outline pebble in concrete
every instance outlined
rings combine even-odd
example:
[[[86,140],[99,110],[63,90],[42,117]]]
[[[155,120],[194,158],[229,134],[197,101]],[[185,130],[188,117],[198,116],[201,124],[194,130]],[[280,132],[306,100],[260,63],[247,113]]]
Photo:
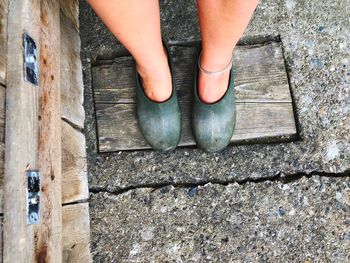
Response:
[[[240,184],[235,183],[227,186],[212,184],[196,187],[176,187],[168,186],[156,189],[146,188],[131,190],[118,195],[103,193],[91,194],[91,206],[92,244],[94,261],[99,262],[308,262],[350,262],[350,178],[334,178],[313,176],[309,178],[304,177],[298,181],[283,183],[278,181]]]
[[[350,168],[350,85],[350,55],[348,45],[350,41],[349,1],[338,0],[330,2],[325,0],[319,1],[304,1],[287,0],[283,1],[263,0],[259,5],[241,43],[251,43],[279,36],[283,45],[285,57],[300,135],[300,140],[288,143],[268,143],[235,145],[216,155],[208,155],[197,149],[180,149],[168,154],[160,154],[152,151],[128,152],[119,152],[104,154],[97,154],[95,118],[93,103],[90,66],[96,56],[112,54],[120,45],[87,5],[85,1],[81,1],[81,26],[82,54],[84,70],[86,123],[85,132],[87,139],[90,180],[89,185],[113,190],[138,185],[166,183],[192,183],[217,180],[224,181],[241,180],[249,178],[271,177],[280,172],[290,174],[315,171],[340,174]],[[195,0],[180,0],[176,1],[160,1],[163,37],[169,42],[196,40],[200,38]]]

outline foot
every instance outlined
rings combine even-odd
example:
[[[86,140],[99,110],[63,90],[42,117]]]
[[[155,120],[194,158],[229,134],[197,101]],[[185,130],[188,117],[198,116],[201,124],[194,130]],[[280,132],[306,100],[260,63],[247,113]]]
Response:
[[[172,91],[172,84],[171,73],[169,67],[167,55],[166,51],[164,49],[164,53],[160,59],[154,59],[145,66],[137,64],[136,69],[139,74],[141,78],[141,82],[145,93],[147,97],[153,101],[158,102],[163,102],[170,98]]]
[[[220,100],[225,94],[228,87],[228,83],[230,74],[230,70],[228,69],[220,75],[210,75],[203,72],[199,69],[198,84],[198,95],[201,101],[205,103],[214,103]],[[229,62],[232,56],[218,56],[214,59],[209,57],[202,53],[200,64],[203,69],[210,71],[217,71],[223,69]]]

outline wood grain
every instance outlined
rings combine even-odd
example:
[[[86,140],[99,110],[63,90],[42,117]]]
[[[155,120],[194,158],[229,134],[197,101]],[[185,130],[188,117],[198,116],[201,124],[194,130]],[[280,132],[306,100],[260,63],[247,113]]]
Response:
[[[237,103],[237,119],[235,131],[230,142],[237,142],[243,140],[267,138],[271,138],[284,135],[292,135],[296,133],[293,111],[290,103]],[[150,148],[148,144],[144,139],[138,126],[135,114],[135,104],[96,104],[97,117],[99,124],[102,128],[98,130],[99,140],[99,151],[106,152],[113,150],[125,150],[148,149]],[[190,105],[181,103],[181,107],[183,119],[182,124],[182,133],[179,146],[190,146],[195,144],[191,129],[190,120]]]
[[[62,0],[58,1],[60,2],[61,11],[66,18],[72,25],[74,29],[78,32],[79,30],[79,1],[77,0]]]
[[[71,19],[64,14],[66,13],[61,12],[60,18],[61,40],[61,102],[61,116],[71,124],[80,129],[84,127],[85,112],[83,106],[83,84],[82,67],[80,57],[80,39],[78,31],[75,30],[70,20]],[[74,7],[68,12],[78,19],[78,12]],[[76,1],[60,1],[67,3],[71,3],[73,6]],[[64,10],[69,7],[62,7]]]
[[[3,197],[4,189],[4,180],[3,182],[4,174],[4,165],[5,145],[5,103],[6,89],[0,85],[0,211],[1,215],[3,212],[3,201],[4,195]]]
[[[63,206],[62,216],[63,226],[63,233],[62,237],[63,245],[63,262],[68,263],[88,263],[92,262],[92,258],[90,252],[90,231],[89,208],[88,203],[81,203],[79,204],[69,205]]]
[[[39,119],[38,132],[38,166],[41,176],[41,182],[40,203],[41,215],[39,229],[36,236],[35,249],[36,260],[44,262],[62,262],[62,199],[61,191],[62,187],[61,183],[62,179],[61,174],[61,129],[59,129],[61,122],[61,118],[60,109],[61,105],[60,96],[60,54],[56,51],[60,49],[60,24],[59,3],[54,0],[42,0],[40,6],[41,10],[40,19],[40,38],[39,91],[39,106],[38,115]]]
[[[6,198],[4,201],[4,220],[3,237],[4,235],[3,258],[3,262],[25,262],[34,260],[34,235],[37,230],[37,226],[27,226],[26,221],[26,184],[25,173],[27,169],[37,169],[37,135],[38,123],[37,119],[38,113],[38,88],[23,80],[23,74],[22,32],[25,31],[38,43],[40,38],[40,6],[37,2],[17,0],[9,2],[8,29],[13,33],[8,35],[8,46],[7,53],[6,106],[7,110],[6,115],[5,149],[6,153],[5,157],[4,192]],[[26,9],[30,6],[30,10]]]
[[[263,45],[239,46],[235,49],[234,56],[235,80],[237,107],[237,119],[236,128],[231,143],[244,140],[272,138],[278,136],[292,136],[296,134],[296,129],[291,98],[281,45],[275,42],[271,42]],[[133,59],[129,56],[125,56],[97,61],[92,69],[94,94],[98,133],[99,151],[104,152],[123,150],[149,149],[150,147],[144,139],[138,127],[135,112],[135,73]],[[173,76],[175,85],[180,102],[183,120],[182,127],[182,135],[179,146],[186,146],[195,145],[191,130],[190,116],[192,97],[195,46],[195,42],[193,45],[174,45],[170,48],[174,63]]]
[[[291,102],[291,99],[285,67],[283,58],[282,49],[279,43],[271,43],[267,45],[247,46],[240,46],[236,47],[234,54],[235,82],[236,96],[238,102],[247,102],[251,101],[258,102]],[[95,103],[135,103],[135,93],[134,64],[133,59],[129,56],[124,57],[118,57],[113,60],[105,61],[99,61],[100,65],[92,67]],[[195,47],[171,46],[171,52],[173,55],[175,64],[173,72],[174,83],[181,101],[191,99],[192,87],[193,82],[192,75],[194,68],[194,61]]]
[[[63,204],[75,202],[84,200],[88,199],[89,195],[88,187],[87,170],[85,139],[84,135],[79,131],[75,129],[69,124],[62,120],[61,122],[62,132],[62,202]]]
[[[0,84],[5,85],[6,69],[6,64],[7,56],[6,52],[7,46],[7,15],[8,7],[7,9],[8,4],[8,0],[0,0]]]
[[[58,2],[50,0],[33,1],[29,0],[14,0],[9,2],[8,23],[8,33],[6,96],[5,171],[4,236],[4,262],[62,262],[62,241],[61,237],[62,227],[61,198],[61,140],[59,127],[60,123],[60,55],[57,51],[60,47],[59,28],[59,7]],[[41,198],[40,202],[41,214],[39,225],[27,225],[26,218],[26,181],[25,172],[29,169],[39,169],[41,174]],[[23,80],[23,46],[22,35],[24,31],[36,41],[39,51],[39,88]]]
[[[3,237],[3,216],[0,216],[0,241],[1,239],[0,246],[0,263],[4,262],[3,261],[3,241],[2,243]]]

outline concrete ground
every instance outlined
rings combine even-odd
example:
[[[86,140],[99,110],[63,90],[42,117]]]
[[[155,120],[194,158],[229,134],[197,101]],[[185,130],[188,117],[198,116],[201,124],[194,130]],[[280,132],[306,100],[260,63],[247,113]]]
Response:
[[[350,262],[350,51],[350,0],[325,1],[263,0],[257,9],[253,19],[241,43],[253,43],[269,39],[278,39],[282,41],[298,127],[299,139],[292,142],[277,143],[243,144],[230,146],[224,152],[212,155],[204,153],[196,148],[179,148],[175,152],[164,154],[148,151],[133,151],[102,154],[97,152],[95,118],[91,82],[91,63],[97,56],[110,54],[120,46],[83,0],[80,4],[80,15],[86,115],[85,132],[88,148],[88,161],[92,239],[92,250],[95,262]],[[199,39],[199,33],[195,2],[186,0],[172,1],[163,0],[160,5],[164,38],[170,42],[194,40]]]

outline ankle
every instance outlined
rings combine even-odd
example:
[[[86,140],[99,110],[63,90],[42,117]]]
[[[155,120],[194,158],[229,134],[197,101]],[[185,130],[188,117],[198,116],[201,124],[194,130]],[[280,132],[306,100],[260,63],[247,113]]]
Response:
[[[202,50],[200,64],[200,66],[204,69],[208,71],[219,71],[226,67],[230,62],[232,58],[232,51],[215,50],[205,51],[207,50]]]
[[[214,103],[220,100],[225,94],[228,88],[230,72],[228,70],[226,73],[225,71],[222,75],[214,76],[209,76],[201,72],[199,73],[198,84],[198,96],[201,101],[205,103]]]
[[[160,71],[164,71],[168,69],[169,69],[167,54],[165,50],[162,51],[164,52],[145,52],[145,54],[141,59],[135,58],[136,62],[136,68],[138,72],[141,76],[144,75],[150,75],[155,73],[159,73]]]
[[[157,66],[151,67],[153,66],[148,66],[144,67],[140,65],[136,64],[136,69],[138,73],[142,79],[152,80],[157,81],[155,80],[161,81],[170,78],[171,76],[170,70],[168,65],[166,64],[158,64]]]
[[[171,74],[169,66],[167,62],[166,63],[162,62],[155,66],[147,66],[145,67],[139,64],[136,64],[136,69],[141,78],[142,86],[146,96],[150,99],[156,102],[162,102],[168,100],[172,93],[172,85]]]

